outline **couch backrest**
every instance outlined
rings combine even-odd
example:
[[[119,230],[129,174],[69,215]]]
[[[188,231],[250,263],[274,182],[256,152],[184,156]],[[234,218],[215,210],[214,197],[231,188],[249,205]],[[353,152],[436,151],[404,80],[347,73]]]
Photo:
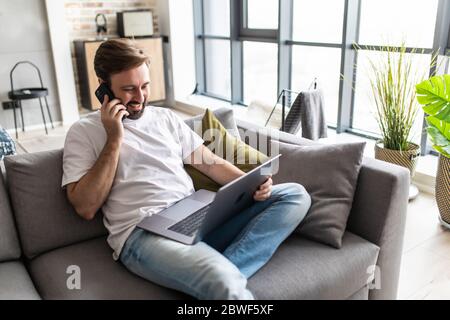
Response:
[[[108,234],[102,223],[102,215],[98,213],[94,221],[86,221],[78,216],[68,201],[65,192],[61,187],[62,175],[62,165],[63,149],[5,157],[5,164],[8,182],[8,188],[23,250],[25,256],[30,259],[39,254],[49,250]]]
[[[4,179],[3,175],[0,171],[0,261],[13,260],[19,258],[21,253],[18,239],[8,196]]]
[[[63,149],[5,157],[5,164],[8,181],[8,188],[24,255],[30,259],[43,252],[107,234],[102,222],[102,215],[98,213],[94,221],[85,221],[78,216],[68,201],[65,192],[61,187],[62,173],[62,163]],[[3,256],[14,257],[21,255],[14,231],[14,226],[11,218],[5,218],[9,212],[9,205],[3,198],[7,199],[6,191],[2,193],[0,188],[0,207],[2,211],[0,218],[1,223],[9,233],[3,231],[0,225],[0,240],[3,240],[3,234],[7,235],[9,242],[3,241],[0,245],[0,260],[6,247],[11,249],[9,254]],[[309,144],[308,140],[294,137],[281,132],[280,140],[292,143],[303,144]],[[214,111],[219,120],[228,123],[234,122],[229,110],[219,110]],[[258,127],[238,120],[238,129],[249,130],[257,130]],[[201,120],[202,115],[185,121],[191,126],[194,119]],[[237,125],[230,124],[229,129]]]

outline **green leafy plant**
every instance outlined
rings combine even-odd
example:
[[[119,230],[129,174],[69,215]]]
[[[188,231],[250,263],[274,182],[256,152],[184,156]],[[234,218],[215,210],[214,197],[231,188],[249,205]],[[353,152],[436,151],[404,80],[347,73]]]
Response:
[[[387,149],[403,151],[408,150],[410,144],[409,139],[419,107],[416,97],[415,85],[420,81],[428,77],[426,71],[421,72],[414,66],[413,55],[418,52],[415,50],[408,51],[404,43],[399,47],[387,45],[377,48],[378,53],[376,57],[369,57],[367,74],[370,82],[372,96],[374,99],[376,107],[375,117],[381,132],[383,145]],[[376,48],[355,46],[357,51],[366,50],[373,50]],[[435,63],[435,54],[432,58],[432,63]]]
[[[416,85],[417,99],[424,111],[427,115],[426,120],[428,125],[427,132],[433,144],[434,149],[444,156],[450,158],[450,75],[448,74],[435,76]]]

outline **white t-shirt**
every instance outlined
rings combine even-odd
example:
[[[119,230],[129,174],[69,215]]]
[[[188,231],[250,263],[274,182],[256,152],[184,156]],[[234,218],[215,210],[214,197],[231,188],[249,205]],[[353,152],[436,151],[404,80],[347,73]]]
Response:
[[[119,158],[118,166],[110,193],[102,208],[104,215],[104,223],[109,232],[108,243],[114,251],[113,258],[117,260],[125,242],[136,225],[145,217],[162,210],[193,193],[194,189],[192,180],[183,168],[183,159],[187,158],[193,151],[202,145],[203,140],[182,121],[178,116],[168,109],[151,106],[147,106],[141,118],[137,120],[125,119],[123,123],[124,127],[124,135]],[[62,186],[80,180],[95,163],[104,147],[107,136],[101,120],[101,113],[97,111],[80,120],[71,127],[66,137],[64,150]]]

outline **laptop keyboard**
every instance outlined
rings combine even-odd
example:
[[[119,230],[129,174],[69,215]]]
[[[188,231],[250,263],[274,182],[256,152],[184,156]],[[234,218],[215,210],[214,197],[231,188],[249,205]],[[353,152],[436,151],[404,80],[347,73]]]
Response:
[[[168,228],[169,230],[186,235],[187,236],[193,236],[194,234],[198,229],[203,220],[204,219],[209,208],[209,206],[207,206],[192,214],[175,224]]]

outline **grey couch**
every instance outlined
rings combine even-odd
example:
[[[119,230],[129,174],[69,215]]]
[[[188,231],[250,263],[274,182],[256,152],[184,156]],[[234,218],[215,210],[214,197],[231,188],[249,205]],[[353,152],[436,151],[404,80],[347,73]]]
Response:
[[[77,216],[60,187],[62,172],[62,150],[5,157],[6,176],[0,183],[0,299],[190,299],[186,295],[164,288],[140,278],[127,271],[120,263],[112,260],[112,252],[106,241],[107,232],[103,226],[101,213],[92,221],[85,221]],[[410,175],[406,169],[371,159],[364,159],[358,180],[354,203],[340,250],[305,239],[296,234],[291,235],[282,245],[268,264],[249,279],[249,287],[259,299],[396,299]],[[371,291],[367,285],[369,276],[368,268],[377,264],[381,281]],[[308,144],[312,142],[283,133],[279,136],[281,141],[297,144]],[[80,288],[68,286],[74,274],[70,266],[80,267]],[[239,121],[237,126],[246,130],[257,130],[253,125]]]

